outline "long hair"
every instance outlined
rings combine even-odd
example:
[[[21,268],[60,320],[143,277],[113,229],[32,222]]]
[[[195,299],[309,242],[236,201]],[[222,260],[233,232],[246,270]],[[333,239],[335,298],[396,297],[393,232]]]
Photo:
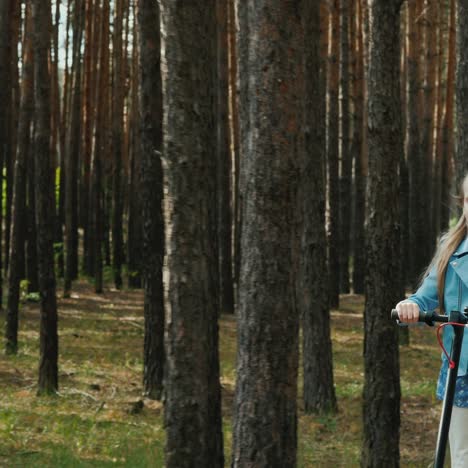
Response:
[[[434,256],[424,275],[425,278],[435,265],[437,274],[437,291],[439,303],[439,307],[442,313],[444,313],[444,298],[445,278],[449,260],[457,247],[467,235],[467,221],[463,212],[460,218],[455,226],[442,235],[441,240]],[[464,178],[460,190],[462,206],[463,206],[464,195],[463,186],[468,179],[468,174]]]

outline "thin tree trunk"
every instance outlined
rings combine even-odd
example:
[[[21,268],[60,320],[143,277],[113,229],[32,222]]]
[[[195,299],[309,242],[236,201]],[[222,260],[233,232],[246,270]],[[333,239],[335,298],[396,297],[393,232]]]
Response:
[[[30,145],[30,131],[34,105],[33,59],[32,40],[32,30],[30,4],[27,3],[25,17],[25,32],[23,46],[22,78],[21,87],[21,102],[18,137],[18,145],[16,158],[12,216],[12,227],[10,251],[10,261],[8,273],[8,292],[5,328],[5,349],[7,354],[16,354],[18,345],[17,337],[18,333],[18,314],[20,283],[21,278],[20,274],[24,260],[24,245],[26,237],[25,224],[27,162]]]
[[[113,164],[112,185],[113,200],[112,219],[112,265],[114,282],[116,289],[122,289],[122,265],[124,261],[123,240],[123,224],[122,220],[123,214],[122,173],[123,125],[123,110],[124,106],[123,83],[124,78],[123,73],[123,47],[122,40],[123,30],[124,0],[116,0],[114,18],[113,41],[113,87],[114,93],[113,100],[112,123]]]
[[[218,200],[218,233],[220,288],[220,312],[232,314],[234,310],[234,301],[231,244],[232,231],[231,200],[231,161],[229,143],[229,120],[228,105],[229,101],[228,64],[228,0],[217,0],[216,6],[217,12],[217,139],[217,160],[218,174],[217,178]]]
[[[231,151],[232,168],[231,175],[231,201],[233,220],[232,219],[233,239],[234,244],[232,249],[233,255],[232,269],[233,279],[236,289],[238,285],[240,232],[239,229],[239,170],[239,133],[238,100],[237,71],[236,25],[235,0],[228,0],[228,19],[229,51],[228,56],[229,62],[228,66],[229,74],[229,85],[230,91],[229,102],[230,122],[229,147]]]
[[[127,243],[128,255],[128,285],[131,289],[144,287],[142,283],[143,268],[147,258],[143,253],[143,223],[141,193],[141,183],[140,178],[142,153],[147,150],[142,149],[140,111],[139,97],[140,93],[139,72],[139,55],[137,38],[134,34],[132,65],[132,79],[128,128],[129,165],[128,204],[128,238]],[[159,114],[154,118],[162,119],[162,97],[160,97],[159,107]],[[159,29],[154,30],[154,25],[150,25],[152,35],[156,34],[159,42]],[[159,82],[159,93],[161,92],[160,71],[157,67]],[[150,92],[147,88],[144,92],[156,95],[154,86]],[[149,208],[149,216],[153,219],[153,210]],[[141,113],[151,111],[141,108]],[[164,238],[164,233],[161,225],[162,232],[160,237]],[[148,13],[154,20],[154,13]],[[158,64],[159,56],[154,59]],[[139,54],[148,54],[147,50]],[[158,149],[161,151],[161,142]],[[144,7],[152,9],[145,4]],[[159,16],[156,23],[159,24]],[[160,205],[159,210],[163,210]],[[150,247],[152,253],[154,249]],[[157,183],[162,184],[159,180]]]
[[[441,213],[440,217],[441,221],[441,231],[446,231],[449,225],[450,215],[450,169],[452,158],[454,155],[454,113],[456,77],[456,5],[455,0],[451,0],[450,7],[449,34],[449,50],[447,72],[447,84],[444,123],[442,131],[442,154],[441,197]]]
[[[65,223],[64,216],[64,178],[65,163],[63,155],[60,151],[60,125],[61,121],[60,112],[59,79],[59,63],[58,42],[60,15],[60,0],[55,0],[55,22],[53,22],[51,16],[50,27],[52,34],[52,46],[49,55],[51,82],[51,160],[54,172],[54,195],[55,206],[54,253],[56,260],[57,277],[64,278],[64,242],[63,227]],[[56,180],[57,170],[58,168],[58,181]],[[56,190],[58,193],[58,198],[55,194]]]
[[[365,249],[361,247],[365,244],[365,232],[364,228],[365,218],[365,187],[366,181],[364,169],[365,167],[365,158],[363,142],[364,138],[364,118],[363,113],[365,104],[364,97],[365,92],[364,85],[364,60],[361,0],[355,0],[357,9],[356,13],[357,19],[357,34],[355,48],[356,59],[355,68],[354,94],[355,104],[353,140],[352,152],[355,165],[354,169],[355,189],[354,230],[354,246],[353,250],[354,254],[353,271],[353,289],[355,294],[364,294],[365,267]]]
[[[444,50],[445,50],[444,33],[444,22],[446,18],[445,10],[447,10],[442,4],[437,4],[437,13],[437,74],[436,101],[437,111],[435,124],[436,134],[434,145],[435,147],[434,166],[433,183],[434,191],[432,208],[433,212],[432,216],[433,224],[433,236],[436,240],[440,234],[441,214],[441,205],[442,201],[441,196],[441,184],[442,162],[442,136],[443,120],[445,101],[445,95],[444,91],[445,87],[444,78],[447,75],[443,73],[446,65]]]
[[[164,308],[162,275],[164,252],[164,222],[162,209],[163,189],[163,179],[161,158],[162,140],[162,87],[160,65],[160,32],[159,28],[160,20],[159,8],[149,0],[139,0],[138,19],[140,47],[140,93],[141,119],[140,123],[141,147],[141,166],[140,173],[143,228],[143,279],[145,294],[144,390],[149,397],[157,399],[161,397],[163,385],[164,355]]]
[[[99,13],[99,5],[95,6],[94,0],[86,0],[86,10],[85,15],[86,19],[85,34],[84,69],[84,135],[80,187],[81,187],[79,200],[80,204],[80,223],[83,229],[83,254],[82,269],[87,274],[91,274],[93,270],[91,263],[91,254],[92,248],[90,238],[91,214],[89,209],[91,205],[90,200],[91,187],[90,186],[90,173],[92,149],[92,137],[95,120],[94,95],[96,87],[96,65],[99,49],[94,46],[99,37],[98,23]]]
[[[339,255],[334,254],[339,251],[340,225],[339,221],[339,102],[339,23],[340,17],[339,0],[333,0],[330,17],[331,23],[329,43],[329,69],[328,88],[329,94],[328,115],[327,119],[328,123],[327,159],[328,165],[328,207],[329,211],[328,220],[329,277],[330,305],[333,309],[339,307],[339,286],[340,270]]]
[[[32,144],[29,149],[27,169],[27,236],[26,253],[27,257],[26,264],[26,270],[28,286],[28,292],[39,292],[39,287],[38,259],[37,257],[37,232],[35,220],[36,207],[35,186],[35,171],[34,148]],[[35,140],[35,124],[33,120],[32,124],[31,139],[34,143]]]
[[[420,125],[419,74],[418,55],[417,6],[417,0],[408,0],[408,33],[407,37],[408,45],[408,61],[407,68],[408,72],[407,129],[407,155],[410,190],[409,211],[409,231],[410,247],[409,251],[410,277],[410,282],[413,288],[417,286],[420,276],[428,262],[425,250],[425,241],[426,221],[422,198],[426,196],[424,192],[423,161],[423,156],[420,145]]]
[[[367,255],[367,266],[364,355],[365,371],[364,396],[364,432],[361,467],[399,467],[400,390],[397,329],[388,317],[389,312],[400,297],[401,291],[399,254],[394,254],[400,252],[400,233],[398,228],[400,219],[398,169],[400,156],[403,150],[403,139],[401,123],[401,103],[399,69],[400,39],[400,13],[401,0],[374,0],[370,5],[369,66],[369,161],[368,220],[366,237]]]
[[[50,206],[55,206],[54,197],[54,179],[52,175],[50,157],[50,117],[51,113],[50,102],[50,77],[48,67],[48,61],[50,42],[50,2],[42,0],[32,0],[32,7],[34,30],[34,74],[36,121],[36,128],[34,145],[36,154],[35,177],[37,240],[40,294],[41,300],[40,347],[40,361],[39,370],[38,393],[52,393],[58,390],[58,344],[57,321],[56,289],[54,267],[54,259],[53,242],[55,210],[51,210]]]
[[[341,175],[339,181],[339,254],[338,258],[339,262],[339,292],[348,294],[350,290],[349,281],[350,234],[351,222],[351,211],[349,208],[349,201],[351,200],[352,154],[350,151],[350,126],[349,81],[349,42],[350,0],[341,0],[340,17],[340,79],[341,101],[340,111],[341,131],[341,149],[340,153],[341,167]]]
[[[74,30],[73,53],[73,62],[71,74],[72,80],[72,101],[70,123],[68,128],[66,174],[65,220],[66,238],[66,258],[64,284],[64,295],[69,296],[73,281],[78,275],[78,179],[79,160],[81,145],[81,112],[82,80],[81,47],[84,24],[85,5],[83,0],[77,0],[75,4],[73,32]]]
[[[301,234],[301,272],[300,276],[298,302],[303,320],[303,345],[304,407],[306,412],[321,413],[334,412],[337,406],[333,381],[332,350],[330,334],[330,320],[328,294],[327,243],[325,228],[325,154],[323,142],[325,141],[324,126],[316,125],[325,115],[322,107],[325,103],[322,94],[326,91],[321,85],[321,73],[325,73],[324,67],[320,67],[320,5],[316,4],[307,8],[303,23],[306,44],[305,73],[307,77],[305,92],[306,105],[305,124],[305,150],[301,178],[301,206],[303,217],[303,228]]]
[[[5,237],[4,271],[8,271],[10,244],[11,217],[14,175],[13,170],[16,152],[16,142],[18,123],[19,93],[18,62],[19,62],[17,45],[20,39],[19,34],[21,18],[20,8],[21,6],[19,2],[15,0],[4,0],[5,3],[10,2],[10,12],[11,18],[8,24],[8,34],[7,47],[9,47],[9,57],[6,66],[10,66],[7,89],[8,101],[8,108],[5,114],[10,117],[7,126],[7,144],[5,148],[6,190],[6,202],[3,209],[5,210]]]
[[[11,83],[11,45],[10,26],[12,18],[12,2],[5,0],[0,3],[0,83]],[[8,130],[12,116],[11,113],[12,109],[11,102],[11,86],[4,85],[0,87],[0,104],[2,111],[0,114],[0,174],[3,174],[3,168],[6,161],[8,159],[11,148],[11,136]],[[3,234],[0,228],[0,310],[2,307],[2,282],[3,277],[2,272],[2,242]],[[3,176],[0,179],[0,206],[3,206]],[[3,209],[0,209],[0,226],[2,225]]]
[[[462,0],[457,0],[456,25],[456,74],[455,81],[456,119],[456,127],[458,130],[456,134],[455,170],[455,186],[454,191],[458,194],[464,177],[468,172],[468,136],[466,130],[468,127],[468,4]]]
[[[96,115],[95,126],[94,147],[92,161],[92,181],[91,190],[92,214],[93,222],[90,227],[93,238],[93,269],[95,293],[103,293],[103,280],[102,249],[104,226],[104,218],[103,199],[104,195],[103,170],[103,165],[106,143],[106,109],[108,108],[109,58],[109,0],[103,0],[101,12],[101,18],[99,40],[99,76],[97,82],[97,87],[98,105]]]

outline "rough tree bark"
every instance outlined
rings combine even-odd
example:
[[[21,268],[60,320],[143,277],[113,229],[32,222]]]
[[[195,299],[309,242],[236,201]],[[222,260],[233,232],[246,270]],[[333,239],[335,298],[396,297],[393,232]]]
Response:
[[[373,0],[370,4],[368,129],[369,157],[368,219],[366,236],[367,260],[364,355],[365,367],[364,402],[363,414],[364,422],[364,438],[361,465],[365,467],[399,467],[400,388],[399,381],[398,336],[397,329],[390,319],[389,312],[401,298],[400,267],[400,257],[394,253],[400,251],[400,229],[398,164],[403,148],[403,139],[401,123],[401,103],[399,69],[400,40],[399,36],[401,0]]]
[[[64,295],[68,296],[72,286],[72,281],[78,277],[78,174],[81,143],[81,107],[82,85],[81,45],[84,25],[85,4],[83,0],[78,0],[75,4],[73,27],[74,34],[73,45],[73,61],[71,73],[71,85],[72,100],[70,122],[68,128],[66,146],[66,160],[65,169],[66,173],[65,202],[65,221],[66,243],[65,250],[66,254],[64,282]]]
[[[50,158],[50,79],[48,65],[49,48],[51,40],[50,33],[50,1],[38,0],[32,0],[32,7],[34,34],[34,81],[36,122],[34,146],[35,150],[35,179],[37,242],[40,296],[41,300],[40,340],[40,361],[39,370],[38,393],[54,393],[58,388],[58,344],[56,290],[53,243],[55,210],[49,208],[55,205],[55,187]]]
[[[297,184],[299,176],[299,159],[303,150],[303,107],[304,85],[303,54],[304,43],[301,19],[306,2],[286,2],[281,0],[248,2],[238,0],[237,5],[239,20],[239,46],[241,153],[242,168],[240,185],[242,194],[241,259],[239,291],[237,375],[234,418],[232,467],[250,466],[293,467],[296,463],[297,427],[297,409],[298,331],[299,319],[295,302],[296,260],[293,255],[297,249]]]
[[[228,0],[216,0],[217,13],[217,127],[218,177],[217,181],[218,187],[218,236],[219,260],[220,290],[220,312],[233,314],[234,310],[234,301],[231,244],[232,231],[231,198],[231,161],[229,141],[229,122],[228,105],[229,101],[228,82]]]
[[[340,88],[341,92],[340,107],[341,137],[340,153],[341,167],[341,173],[339,181],[339,254],[338,258],[339,264],[339,289],[340,293],[350,293],[349,277],[350,238],[351,222],[351,211],[350,207],[352,178],[352,154],[350,150],[350,96],[349,84],[350,80],[349,73],[349,36],[350,8],[350,0],[341,0],[340,17]]]
[[[468,127],[468,3],[464,0],[457,0],[456,23],[456,74],[455,81],[456,121],[456,126],[457,130],[456,135],[455,168],[455,183],[454,192],[459,193],[461,183],[464,177],[468,172],[468,136],[466,130]]]
[[[219,311],[216,240],[216,149],[215,129],[216,69],[216,48],[213,40],[216,36],[216,0],[180,2],[161,0],[163,65],[164,142],[163,157],[167,194],[167,223],[166,239],[168,276],[167,281],[167,367],[165,385],[166,464],[168,468],[201,467],[223,467],[223,446],[221,420],[221,393],[219,377],[218,332],[217,316]]]
[[[21,88],[21,98],[18,137],[18,145],[14,173],[14,182],[10,252],[10,259],[8,273],[8,290],[5,326],[5,350],[7,354],[16,354],[17,350],[18,322],[18,316],[21,270],[24,263],[24,246],[26,238],[25,225],[27,163],[30,145],[30,131],[34,105],[34,96],[32,34],[31,4],[27,4],[25,16],[25,31],[23,45],[23,54]]]
[[[113,40],[113,88],[112,131],[113,164],[112,185],[113,204],[112,215],[112,267],[115,287],[120,290],[122,286],[122,265],[124,261],[123,232],[123,199],[122,186],[123,128],[124,89],[123,83],[125,79],[123,75],[123,30],[124,0],[116,0],[114,19]]]
[[[305,61],[305,74],[307,78],[305,88],[305,149],[302,165],[300,200],[303,219],[303,225],[301,235],[301,269],[298,302],[302,318],[303,330],[304,406],[306,412],[321,413],[336,411],[336,399],[333,381],[332,352],[328,292],[327,243],[325,228],[325,154],[323,142],[325,141],[324,126],[318,124],[324,116],[323,107],[325,103],[323,96],[325,90],[321,85],[321,75],[325,70],[321,70],[319,49],[320,39],[320,6],[318,2],[313,2],[305,9],[303,21],[305,40],[307,45]]]
[[[140,196],[142,213],[143,235],[143,281],[145,296],[144,308],[145,322],[144,361],[144,391],[151,398],[160,399],[163,386],[164,352],[164,304],[162,276],[164,252],[164,223],[162,207],[163,195],[163,178],[161,161],[162,139],[162,87],[160,65],[160,18],[159,7],[150,0],[138,0],[138,19],[140,50],[140,117],[141,163],[140,174],[141,192]]]
[[[361,247],[365,244],[365,209],[366,167],[364,145],[364,117],[365,95],[364,62],[363,31],[362,27],[363,17],[361,2],[363,0],[355,0],[356,8],[356,18],[352,18],[356,23],[355,65],[354,70],[355,75],[354,84],[354,97],[355,103],[352,152],[355,165],[354,171],[355,189],[354,234],[354,242],[353,251],[354,255],[353,270],[353,289],[355,294],[363,294],[365,286],[365,249]]]
[[[333,0],[331,8],[330,21],[331,21],[329,41],[328,90],[327,129],[327,153],[328,175],[327,183],[328,189],[329,214],[328,219],[329,279],[330,306],[336,309],[339,305],[339,286],[340,270],[339,255],[335,254],[339,251],[339,180],[339,43],[339,21],[340,15],[339,8],[340,0]]]

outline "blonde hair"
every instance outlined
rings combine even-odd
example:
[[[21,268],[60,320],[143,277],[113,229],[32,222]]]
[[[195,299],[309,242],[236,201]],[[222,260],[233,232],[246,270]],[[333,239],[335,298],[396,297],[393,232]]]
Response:
[[[463,212],[456,225],[445,233],[442,237],[436,252],[424,276],[428,275],[431,269],[435,266],[437,273],[437,291],[440,311],[444,313],[444,298],[445,278],[449,260],[457,247],[467,235],[467,221]],[[466,174],[462,181],[460,189],[462,207],[463,205],[464,194],[463,185],[468,179],[468,174]]]

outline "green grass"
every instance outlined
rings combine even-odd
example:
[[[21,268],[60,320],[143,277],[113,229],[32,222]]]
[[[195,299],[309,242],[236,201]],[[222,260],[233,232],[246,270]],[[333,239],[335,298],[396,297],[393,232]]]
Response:
[[[103,295],[95,295],[90,284],[82,281],[75,284],[71,299],[59,299],[60,369],[60,388],[57,397],[36,397],[38,355],[38,304],[26,302],[20,313],[19,350],[17,356],[7,357],[0,352],[0,467],[163,467],[164,436],[162,403],[144,399],[144,410],[135,416],[128,413],[132,403],[142,398],[143,300],[141,291],[125,289],[121,291],[106,290]],[[362,341],[362,297],[342,296],[342,309],[332,312],[332,332],[335,380],[339,409],[337,415],[323,416],[305,415],[299,394],[298,467],[359,467],[362,433],[362,398],[363,376]],[[402,424],[401,455],[402,466],[427,466],[431,458],[437,430],[439,411],[434,395],[440,353],[437,346],[433,330],[426,328],[411,330],[411,345],[401,349]],[[220,349],[223,398],[223,427],[226,466],[230,466],[232,435],[232,406],[235,386],[236,322],[234,316],[223,316],[220,321]],[[303,390],[300,368],[299,393]]]

